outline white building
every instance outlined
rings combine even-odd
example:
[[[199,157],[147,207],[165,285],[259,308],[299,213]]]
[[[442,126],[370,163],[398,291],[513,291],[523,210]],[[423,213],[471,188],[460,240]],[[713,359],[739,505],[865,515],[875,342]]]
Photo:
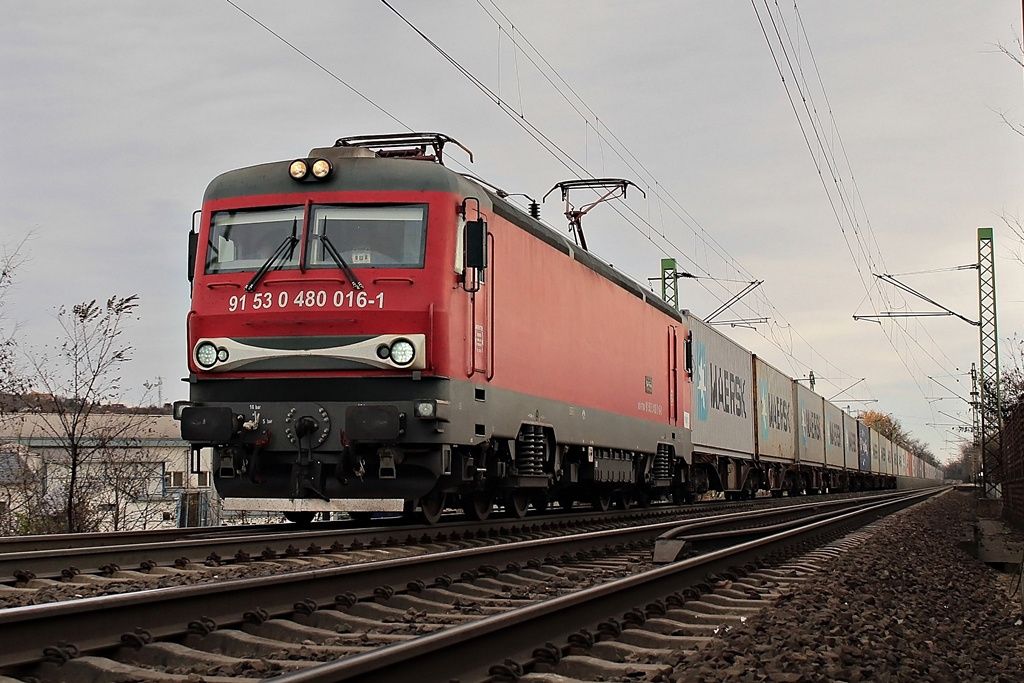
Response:
[[[15,413],[0,417],[0,534],[46,532],[48,518],[64,519],[73,456],[77,460],[76,487],[80,494],[75,505],[89,528],[106,531],[183,526],[202,526],[217,523],[217,506],[207,464],[200,473],[191,473],[189,445],[180,438],[179,424],[170,415],[114,414],[93,414],[83,428],[66,429],[57,413]],[[77,439],[67,437],[70,431],[77,431]]]

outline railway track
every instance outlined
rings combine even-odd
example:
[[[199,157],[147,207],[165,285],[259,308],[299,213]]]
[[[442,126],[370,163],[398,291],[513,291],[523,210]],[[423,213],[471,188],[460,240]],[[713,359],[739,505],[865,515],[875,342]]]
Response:
[[[282,674],[278,680],[303,681],[363,680],[505,680],[537,670],[568,668],[582,650],[609,651],[638,664],[636,648],[651,648],[658,637],[685,639],[660,642],[695,646],[724,623],[720,614],[690,627],[669,626],[689,604],[715,589],[733,591],[709,598],[741,611],[755,608],[776,589],[766,574],[739,577],[773,554],[776,560],[823,536],[832,538],[915,499],[874,496],[856,512],[826,512],[826,500],[795,507],[768,525],[762,513],[744,522],[736,513],[714,517],[681,533],[678,520],[591,531],[479,544],[405,557],[79,600],[0,610],[0,671],[41,680],[188,680],[189,675],[213,682]],[[656,565],[654,552],[659,535],[677,543],[685,533],[689,558]],[[812,522],[794,519],[814,515]]]
[[[491,540],[495,542],[525,534],[555,534],[561,529],[587,527],[594,529],[661,519],[677,519],[682,515],[705,514],[719,508],[705,506],[697,508],[655,508],[616,513],[583,513],[536,516],[520,519],[505,519],[483,522],[450,521],[431,527],[390,523],[358,528],[331,524],[306,528],[287,525],[191,534],[166,540],[140,535],[130,538],[81,539],[77,547],[0,552],[0,584],[24,587],[44,586],[53,581],[89,581],[89,576],[110,578],[139,579],[138,573],[167,576],[160,568],[174,572],[285,558],[311,561],[348,552],[368,552],[384,547],[392,549],[414,548],[427,544]]]
[[[255,525],[250,527],[221,527],[5,538],[0,540],[0,606],[4,606],[4,596],[15,596],[19,591],[6,591],[4,587],[35,590],[68,583],[100,585],[111,579],[118,581],[142,581],[165,580],[184,571],[197,571],[267,559],[289,558],[296,561],[350,551],[365,552],[376,548],[413,548],[432,538],[436,544],[469,539],[496,539],[528,533],[553,533],[571,527],[632,524],[640,522],[715,514],[725,509],[737,510],[782,507],[807,499],[781,499],[761,498],[742,502],[717,501],[695,505],[663,506],[612,512],[587,512],[534,514],[522,519],[507,518],[475,523],[455,514],[436,526],[410,525],[400,518],[378,519],[371,525],[357,526],[353,521],[320,523],[307,527],[290,524]],[[857,497],[864,494],[833,494],[812,499],[829,500]]]

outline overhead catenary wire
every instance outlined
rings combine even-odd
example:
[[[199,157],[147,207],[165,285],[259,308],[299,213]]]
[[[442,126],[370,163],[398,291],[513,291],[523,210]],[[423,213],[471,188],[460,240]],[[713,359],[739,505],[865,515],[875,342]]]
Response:
[[[750,0],[788,96],[806,145],[814,161],[834,214],[866,294],[865,299],[878,317],[879,308],[874,297],[879,296],[889,308],[899,308],[889,298],[884,290],[868,280],[867,273],[885,269],[882,254],[869,220],[847,155],[829,106],[828,115],[846,166],[844,173],[840,173],[833,146],[825,143],[821,120],[806,82],[801,63],[795,66],[789,52],[797,52],[777,1],[778,19],[766,0],[762,3],[777,42],[773,42],[756,0]],[[888,319],[889,325],[882,325],[886,337],[923,396],[928,394],[920,378],[928,375],[918,360],[918,354],[908,354],[900,348],[900,339],[904,345],[914,344],[921,353],[940,367],[956,366],[943,349],[917,320],[913,321],[916,330],[932,343],[928,349],[900,320]],[[828,102],[799,11],[794,1],[793,7],[824,99]],[[823,167],[827,170],[835,189],[836,197],[825,179]],[[853,191],[849,192],[842,178],[848,174]],[[788,80],[782,66],[784,62],[792,79]],[[858,220],[858,213],[864,216],[864,226]],[[845,219],[849,221],[851,237],[847,232]],[[798,107],[797,98],[803,105]]]
[[[681,205],[657,180],[652,174],[607,126],[602,126],[600,119],[593,110],[566,81],[521,31],[515,31],[515,25],[505,12],[501,10],[493,0],[487,1],[509,26],[505,33],[515,32],[537,57],[526,54],[528,59],[569,106],[584,119],[588,131],[593,129],[599,141],[609,142],[609,148],[635,176],[645,178],[653,197],[660,200],[664,197],[670,200],[669,209],[681,222],[692,230],[696,238],[715,252],[717,256],[744,275],[743,282],[748,282],[754,279]],[[710,271],[698,264],[662,230],[658,231],[646,220],[627,205],[622,209],[632,214],[633,218],[647,227],[646,233],[652,244],[651,234],[656,233],[675,253],[665,255],[680,256],[697,268],[710,276]],[[778,345],[774,337],[761,336],[793,360],[793,349]],[[500,28],[502,22],[479,0],[475,1]],[[765,298],[764,302],[773,312],[772,318],[785,320],[779,311]],[[803,344],[815,354],[821,357],[802,336],[798,335]],[[623,216],[627,223],[636,226],[629,217]],[[756,313],[762,312],[749,307],[745,302],[745,307]],[[613,207],[621,217],[623,212],[617,207]],[[611,140],[605,138],[602,129],[610,136]],[[722,282],[726,278],[712,278]],[[665,204],[659,200],[659,207]],[[733,293],[726,291],[730,298]],[[546,67],[542,68],[538,60]],[[802,370],[809,370],[809,365]]]
[[[597,137],[602,151],[608,149],[639,177],[644,178],[647,186],[659,200],[659,209],[666,209],[694,234],[695,244],[704,245],[705,257],[711,253],[747,282],[756,279],[705,230],[586,104],[557,73],[523,33],[508,22],[512,30],[503,31],[512,38],[513,49],[525,55],[581,117],[587,121]],[[383,4],[404,22],[486,96],[512,119],[575,177],[592,177],[587,168],[526,117],[520,96],[520,106],[518,111],[401,14],[391,3],[381,0]],[[760,317],[764,313],[771,313],[764,316],[785,323],[770,328],[768,334],[757,331],[766,341],[780,350],[788,359],[795,374],[806,373],[815,363],[814,356],[825,362],[830,376],[841,375],[853,378],[829,362],[790,325],[778,309],[762,293],[756,308],[748,300],[742,303],[744,309]],[[668,234],[663,221],[660,229],[627,205],[613,207],[626,223],[639,232],[666,255],[678,257],[692,264],[693,268],[710,276],[712,272],[707,264],[699,264]],[[234,3],[228,0],[231,5],[280,41],[407,130],[414,130],[410,126],[349,84],[292,43]],[[811,357],[809,363],[795,357],[794,337],[810,351]],[[697,281],[699,285],[720,302],[733,294],[717,283],[724,296]],[[580,104],[574,104],[557,82],[564,84]],[[521,47],[526,44],[538,55],[536,60]],[[538,63],[538,59],[549,67],[554,79]],[[491,2],[501,17],[507,16]]]
[[[389,118],[408,130],[413,130],[408,125],[399,119],[390,112],[331,71],[298,47],[231,0],[225,0],[226,2],[311,63],[330,77]]]

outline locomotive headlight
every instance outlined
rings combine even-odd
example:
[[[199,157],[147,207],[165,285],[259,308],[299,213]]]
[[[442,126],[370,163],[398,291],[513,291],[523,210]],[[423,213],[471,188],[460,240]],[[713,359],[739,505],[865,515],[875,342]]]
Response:
[[[218,351],[216,347],[213,343],[207,341],[199,345],[196,350],[195,356],[199,365],[205,368],[211,368],[217,361],[218,355]]]
[[[436,405],[434,401],[430,400],[426,401],[420,401],[414,402],[415,415],[419,418],[429,419],[435,417],[436,411]]]
[[[413,345],[410,341],[404,339],[400,339],[393,342],[390,346],[390,356],[393,362],[398,365],[407,365],[411,363],[415,356],[415,349]]]
[[[319,179],[322,179],[328,176],[332,172],[332,167],[329,161],[325,159],[317,159],[312,166],[312,172],[313,176]]]
[[[227,361],[229,357],[229,353],[227,349],[221,348],[217,350],[217,360],[222,363]]]
[[[289,174],[293,179],[300,180],[304,179],[309,174],[309,167],[307,163],[304,159],[299,159],[292,162],[289,167]]]

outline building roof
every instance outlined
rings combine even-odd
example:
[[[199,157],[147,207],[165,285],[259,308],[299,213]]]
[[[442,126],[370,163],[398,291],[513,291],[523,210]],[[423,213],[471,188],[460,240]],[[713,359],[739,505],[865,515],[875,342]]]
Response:
[[[169,415],[122,414],[94,413],[89,419],[88,429],[84,433],[85,437],[101,438],[106,434],[117,432],[125,436],[111,440],[111,445],[115,447],[134,446],[140,448],[185,448],[189,444],[181,439],[179,424]],[[53,413],[15,413],[0,417],[0,443],[14,443],[33,449],[61,447],[63,432],[58,415]]]

